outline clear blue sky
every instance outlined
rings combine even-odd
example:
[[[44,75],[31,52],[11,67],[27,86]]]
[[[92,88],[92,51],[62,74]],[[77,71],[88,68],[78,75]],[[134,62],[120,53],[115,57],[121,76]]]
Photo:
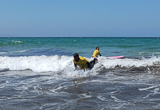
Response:
[[[22,37],[160,37],[160,0],[0,0],[0,37],[9,37],[13,36]]]

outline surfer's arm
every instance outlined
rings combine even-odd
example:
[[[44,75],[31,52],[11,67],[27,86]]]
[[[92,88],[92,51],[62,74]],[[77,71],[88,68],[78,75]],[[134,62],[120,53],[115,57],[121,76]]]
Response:
[[[85,63],[88,65],[88,69],[90,67],[90,63],[89,62]]]
[[[77,70],[77,66],[74,62],[75,70]]]
[[[99,53],[101,52],[97,53],[101,56],[103,56]]]

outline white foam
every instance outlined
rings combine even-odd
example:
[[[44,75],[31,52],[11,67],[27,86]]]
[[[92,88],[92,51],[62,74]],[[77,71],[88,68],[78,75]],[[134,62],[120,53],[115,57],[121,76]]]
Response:
[[[24,43],[21,41],[12,41],[12,43],[19,44]]]
[[[102,96],[97,96],[98,99],[102,101],[110,101],[108,99]]]
[[[64,69],[64,68],[68,66],[68,63],[72,61],[71,57],[63,56],[49,56],[51,57],[45,56],[31,56],[29,57],[0,57],[0,65],[1,69],[9,68],[7,69],[12,70],[25,70],[29,69],[35,72],[43,72],[56,71],[60,71]]]
[[[35,72],[61,72],[65,71],[66,74],[70,76],[71,75],[84,75],[84,73],[90,73],[90,71],[74,71],[73,57],[65,56],[60,56],[56,55],[54,56],[38,56],[20,57],[0,57],[0,70],[8,69],[11,70],[25,70],[29,69]],[[102,64],[105,68],[115,68],[116,66],[125,67],[145,67],[155,65],[153,64],[160,65],[160,58],[152,57],[154,58],[146,59],[141,59],[143,60],[135,59],[127,59],[129,58],[123,59],[108,59],[104,57],[100,57],[98,62],[92,70],[91,69],[92,73],[96,70],[100,68],[101,68]],[[88,61],[92,60],[90,59],[92,58],[87,58]]]
[[[17,52],[17,53],[23,53],[23,52],[27,52],[28,50],[20,50],[20,51],[15,51],[15,52]],[[14,51],[13,51],[14,52]]]
[[[7,52],[0,52],[0,54],[7,54]]]
[[[100,63],[101,61],[101,65],[102,64],[107,68],[113,68],[117,66],[124,67],[145,67],[150,66],[156,64],[160,64],[160,58],[158,58],[154,57],[149,59],[145,59],[145,58],[141,60],[139,59],[127,59],[129,58],[123,59],[108,59],[108,61],[105,57],[101,57],[99,60]]]
[[[156,86],[152,86],[144,88],[139,88],[140,91],[143,91],[146,90],[144,91],[148,90],[153,89],[157,87],[157,84]]]

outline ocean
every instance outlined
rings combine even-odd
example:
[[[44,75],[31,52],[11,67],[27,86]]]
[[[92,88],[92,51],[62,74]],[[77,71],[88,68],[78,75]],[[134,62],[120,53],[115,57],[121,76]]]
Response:
[[[95,38],[87,37],[52,37],[27,37],[22,38],[18,37],[11,37],[9,38],[5,37],[0,39],[0,110],[159,110],[160,108],[160,47],[160,38],[134,38],[124,37],[119,38],[99,37]],[[90,70],[80,70],[74,71],[73,54],[76,53],[90,61],[94,58],[91,57],[97,45],[100,49],[102,56],[98,57],[98,63]],[[112,56],[123,56],[123,58],[118,59],[106,58]]]

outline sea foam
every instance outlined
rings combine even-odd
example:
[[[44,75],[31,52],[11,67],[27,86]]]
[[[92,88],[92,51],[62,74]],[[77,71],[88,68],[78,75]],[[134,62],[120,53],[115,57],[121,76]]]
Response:
[[[24,70],[31,70],[34,72],[55,72],[66,71],[71,72],[69,71],[74,71],[73,57],[69,56],[60,56],[57,55],[53,56],[38,56],[20,57],[0,57],[0,70],[17,70],[15,71]],[[105,57],[99,57],[98,60],[98,62],[93,69],[94,70],[101,67],[102,65],[106,68],[108,69],[111,68],[115,68],[116,66],[129,68],[130,67],[145,67],[155,65],[160,65],[160,58],[158,57],[154,57],[147,59],[131,59],[127,58],[121,59],[109,59]],[[85,58],[89,61],[91,61],[93,59],[91,58]]]

